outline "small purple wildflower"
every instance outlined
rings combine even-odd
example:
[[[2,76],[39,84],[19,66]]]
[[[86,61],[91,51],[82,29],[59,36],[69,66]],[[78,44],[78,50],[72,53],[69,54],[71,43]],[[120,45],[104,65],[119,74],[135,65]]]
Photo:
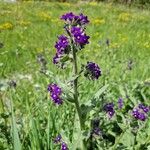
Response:
[[[146,117],[145,113],[140,111],[140,109],[136,108],[134,108],[132,112],[132,114],[134,117],[135,118],[142,121],[145,121],[147,117]]]
[[[123,100],[124,99],[120,98],[118,100],[118,108],[121,109],[122,109],[123,105]]]
[[[60,59],[64,54],[68,54],[69,52],[69,39],[64,35],[62,35],[58,37],[58,41],[56,42],[55,47],[57,50],[56,54],[53,58],[53,62],[54,64],[58,64]]]
[[[59,60],[61,56],[59,56],[56,52],[56,54],[53,58],[53,62],[54,64],[58,64],[59,62]]]
[[[148,113],[150,111],[150,107],[148,106],[143,105],[145,104],[140,104],[139,103],[138,108],[142,109],[145,113]]]
[[[49,84],[48,86],[48,90],[50,93],[50,95],[54,103],[59,105],[63,103],[62,99],[60,97],[62,93],[62,91],[60,87],[58,85],[54,84]]]
[[[88,17],[83,15],[82,13],[78,15],[76,15],[71,12],[70,12],[68,13],[67,13],[61,16],[61,19],[65,21],[70,24],[75,25],[84,25],[89,23]]]
[[[68,39],[65,35],[62,35],[57,38],[60,39],[56,42],[55,47],[57,50],[57,54],[61,55],[67,52],[66,51],[66,50],[69,44],[69,40]]]
[[[93,80],[98,79],[101,75],[101,71],[98,65],[92,62],[87,62],[87,65],[85,66],[86,70],[85,75],[84,73],[85,77],[89,77],[88,78]]]
[[[61,16],[62,21],[63,20],[72,22],[75,16],[72,12],[68,12],[70,13],[67,13]]]
[[[54,143],[60,143],[62,139],[62,137],[63,136],[59,135],[54,139]]]
[[[74,38],[75,43],[79,44],[81,47],[81,48],[85,47],[83,46],[89,43],[88,39],[91,38],[85,34],[83,30],[79,27],[72,27],[71,30],[71,32]]]
[[[61,144],[61,150],[69,150],[69,149],[66,143],[62,140],[62,136],[60,134],[54,139],[54,143],[57,144]]]
[[[109,118],[113,118],[111,117],[115,114],[114,105],[113,103],[108,103],[104,105],[104,111],[106,111],[106,112],[109,116]]]
[[[63,142],[61,144],[61,150],[69,150],[67,144]]]
[[[79,20],[78,18],[77,22],[82,25],[90,23],[89,22],[88,17],[83,15],[82,12],[79,16]]]

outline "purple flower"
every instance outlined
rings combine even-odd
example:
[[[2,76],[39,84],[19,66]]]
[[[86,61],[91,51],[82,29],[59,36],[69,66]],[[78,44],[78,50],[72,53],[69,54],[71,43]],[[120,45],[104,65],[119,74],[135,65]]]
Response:
[[[106,111],[106,112],[109,116],[109,118],[113,118],[111,117],[115,114],[114,105],[113,103],[108,103],[104,105],[104,111]]]
[[[57,53],[58,55],[62,55],[62,54],[66,53],[66,50],[69,44],[69,41],[67,37],[63,35],[62,35],[57,38],[60,39],[56,42],[55,47],[57,49]]]
[[[132,114],[136,120],[137,119],[143,121],[145,121],[147,117],[144,112],[141,112],[140,109],[136,108],[134,108],[132,112]]]
[[[74,20],[75,16],[72,12],[68,12],[70,13],[67,13],[61,16],[61,19],[67,21],[72,22]]]
[[[54,143],[60,143],[62,139],[61,135],[59,135],[54,139]]]
[[[147,114],[150,110],[150,107],[149,106],[145,106],[145,105],[141,103],[141,104],[138,105],[138,107],[134,108],[132,112],[132,114],[134,117],[135,118],[139,120],[144,121],[147,119]]]
[[[74,38],[75,43],[79,44],[81,47],[81,48],[85,47],[83,46],[89,43],[88,39],[90,38],[90,37],[86,35],[80,27],[72,27],[71,30],[71,32]]]
[[[59,56],[56,52],[56,54],[53,58],[53,62],[54,64],[58,64],[61,56]]]
[[[85,66],[86,70],[84,75],[86,76],[84,77],[88,77],[88,78],[93,80],[98,79],[101,75],[101,71],[98,65],[92,62],[87,62],[87,65]]]
[[[57,51],[54,57],[53,58],[53,62],[54,64],[58,64],[60,60],[61,56],[62,58],[64,54],[68,54],[70,50],[69,46],[70,48],[69,43],[69,39],[64,35],[62,35],[58,37],[58,41],[56,42],[55,47],[57,50]]]
[[[79,16],[79,21],[78,19],[79,24],[84,25],[84,24],[88,24],[89,22],[88,17],[83,15],[82,12]]]
[[[62,136],[60,134],[54,139],[54,143],[59,144],[61,144],[61,150],[69,150],[67,144],[62,140]]]
[[[123,100],[124,99],[120,98],[118,100],[118,108],[121,109],[122,109],[123,105]]]
[[[89,43],[88,39],[91,38],[85,34],[76,33],[78,34],[74,34],[74,38],[76,43],[80,44],[82,46]]]
[[[52,99],[54,103],[59,105],[63,103],[62,99],[60,97],[62,93],[62,91],[60,87],[58,85],[54,84],[49,84],[48,86],[48,90],[50,93],[51,99]]]
[[[83,15],[82,12],[80,15],[76,15],[71,12],[67,13],[61,16],[61,19],[67,22],[68,23],[72,24],[73,25],[84,25],[89,23],[88,17]]]
[[[79,27],[75,27],[75,26],[71,28],[71,33],[74,34],[82,34],[83,32],[83,30]]]
[[[143,104],[139,104],[138,107],[144,111],[146,113],[148,113],[150,111],[150,107],[146,106]]]
[[[61,144],[61,150],[69,150],[67,144],[63,142]]]

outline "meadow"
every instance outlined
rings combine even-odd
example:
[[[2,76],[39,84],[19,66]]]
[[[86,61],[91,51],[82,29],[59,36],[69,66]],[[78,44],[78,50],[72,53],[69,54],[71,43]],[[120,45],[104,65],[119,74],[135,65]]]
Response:
[[[55,49],[54,45],[57,40],[57,36],[64,33],[63,28],[64,23],[59,17],[66,12],[82,13],[88,16],[90,22],[87,28],[86,32],[90,37],[90,43],[86,45],[85,49],[78,52],[78,64],[80,66],[88,61],[93,61],[100,65],[102,74],[98,81],[91,81],[83,77],[79,78],[80,104],[84,104],[83,110],[86,115],[84,134],[86,139],[91,129],[91,120],[95,118],[100,118],[100,127],[106,136],[95,136],[93,141],[94,145],[93,150],[150,150],[150,117],[144,121],[137,120],[129,113],[134,107],[140,103],[150,106],[150,62],[149,58],[150,54],[150,11],[136,8],[130,8],[120,5],[90,2],[92,3],[60,3],[38,2],[28,2],[8,3],[0,2],[0,149],[15,150],[54,150],[60,149],[60,145],[53,142],[54,138],[60,133],[63,139],[67,144],[70,150],[76,150],[80,144],[81,138],[79,131],[79,124],[74,105],[66,101],[60,106],[56,106],[52,101],[47,90],[48,84],[55,81],[55,79],[60,80],[66,83],[71,77],[72,68],[61,69],[53,64],[52,59],[55,54]],[[105,112],[101,108],[106,102],[114,102],[117,115],[114,115],[112,119],[108,119]],[[117,109],[117,102],[120,97],[124,100],[124,106],[122,110]],[[43,74],[43,69],[47,71]]]

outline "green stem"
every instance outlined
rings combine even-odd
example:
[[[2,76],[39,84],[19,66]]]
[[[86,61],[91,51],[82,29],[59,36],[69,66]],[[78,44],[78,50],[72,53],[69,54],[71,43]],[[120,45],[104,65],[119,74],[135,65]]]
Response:
[[[1,101],[2,112],[4,113],[5,112],[4,105],[2,97],[0,101]],[[1,97],[3,96],[1,95],[0,93]]]
[[[126,131],[127,128],[125,128],[121,134],[116,140],[114,146],[113,145],[112,150],[116,150],[117,146],[119,143],[121,139]]]
[[[75,78],[73,82],[74,96],[74,101],[77,112],[79,119],[80,126],[81,132],[84,128],[84,123],[82,119],[82,115],[81,110],[78,99],[79,94],[78,93],[78,78],[76,78],[76,80]],[[72,46],[73,58],[73,75],[76,76],[78,75],[77,59],[76,54],[76,50],[73,44],[73,40],[72,42]],[[82,150],[87,150],[86,145],[84,140],[82,140]]]
[[[81,130],[83,129],[84,125],[83,124],[81,110],[79,105],[78,96],[78,88],[77,90],[78,86],[78,78],[76,78],[73,82],[74,93],[74,97],[76,109],[79,117],[80,126]],[[74,76],[77,76],[78,75],[77,60],[76,55],[76,51],[74,47],[72,48],[73,52],[73,68]]]

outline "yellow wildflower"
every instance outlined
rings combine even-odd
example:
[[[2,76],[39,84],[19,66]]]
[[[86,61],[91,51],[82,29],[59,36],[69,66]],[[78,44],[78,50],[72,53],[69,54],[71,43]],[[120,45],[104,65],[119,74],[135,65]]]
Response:
[[[17,23],[21,26],[27,26],[31,24],[31,22],[30,21],[26,21],[22,20]]]
[[[41,12],[37,15],[44,21],[47,21],[51,19],[51,15],[50,17],[49,13],[45,12]]]
[[[94,19],[93,21],[93,25],[94,24],[96,25],[105,24],[105,20],[103,19]]]
[[[0,25],[0,30],[2,30],[13,29],[13,24],[11,23],[5,23]]]
[[[65,3],[61,3],[61,5],[68,7],[72,6],[71,5],[70,3],[64,2]]]
[[[97,6],[97,2],[90,2],[89,5],[92,6]]]
[[[129,21],[129,20],[131,16],[129,13],[122,13],[118,16],[118,20],[121,21],[125,22]]]

